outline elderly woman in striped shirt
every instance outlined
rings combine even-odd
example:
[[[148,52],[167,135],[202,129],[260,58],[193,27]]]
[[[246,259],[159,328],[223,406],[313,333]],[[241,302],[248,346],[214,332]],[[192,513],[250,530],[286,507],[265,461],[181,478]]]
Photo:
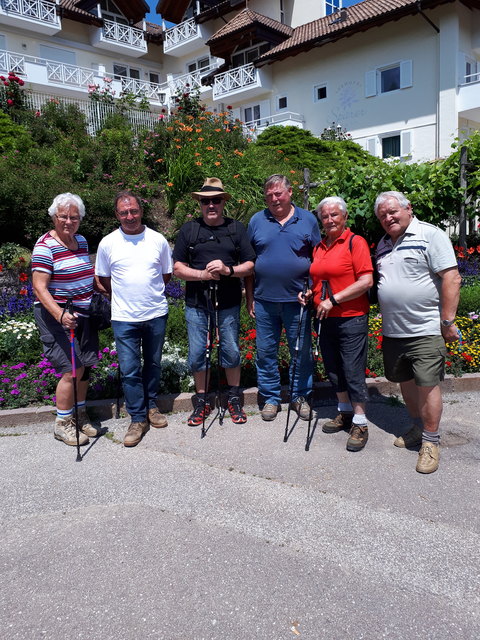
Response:
[[[75,330],[75,342],[78,420],[80,432],[80,444],[87,444],[90,438],[101,434],[89,421],[84,407],[89,381],[89,368],[98,361],[98,333],[88,318],[88,309],[92,300],[94,281],[94,268],[90,261],[86,239],[78,233],[79,225],[85,214],[84,204],[79,196],[69,193],[57,195],[48,210],[54,227],[36,241],[32,256],[32,282],[35,295],[34,314],[46,356],[61,376],[56,387],[56,405],[57,413],[54,430],[54,438],[74,447],[77,443],[74,416],[74,396],[72,382],[72,366],[69,336],[71,328]]]

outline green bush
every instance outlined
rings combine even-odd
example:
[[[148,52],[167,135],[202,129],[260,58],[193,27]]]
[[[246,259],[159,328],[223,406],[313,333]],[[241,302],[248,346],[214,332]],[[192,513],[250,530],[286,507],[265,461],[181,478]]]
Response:
[[[462,287],[460,291],[460,299],[457,314],[459,316],[467,316],[471,313],[480,314],[480,283],[475,284]]]

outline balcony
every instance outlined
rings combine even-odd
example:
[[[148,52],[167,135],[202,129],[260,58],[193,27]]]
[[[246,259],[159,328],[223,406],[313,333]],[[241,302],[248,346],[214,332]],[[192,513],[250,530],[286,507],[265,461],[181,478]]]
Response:
[[[464,77],[464,81],[458,88],[458,99],[457,103],[458,107],[458,115],[463,118],[477,122],[480,122],[480,73],[476,73]]]
[[[91,44],[99,48],[113,52],[127,54],[131,57],[139,57],[147,54],[147,45],[143,31],[133,27],[105,19],[103,27],[99,28],[92,28],[91,35]]]
[[[254,139],[269,126],[295,126],[298,128],[303,129],[305,124],[305,118],[300,114],[292,112],[285,112],[283,113],[278,113],[271,116],[257,119],[253,121],[244,123],[243,128],[244,133]]]
[[[213,100],[221,100],[230,99],[234,101],[249,99],[261,94],[271,89],[271,79],[269,71],[265,68],[259,69],[255,68],[252,64],[247,64],[224,73],[215,76],[213,88]]]
[[[18,28],[30,30],[42,34],[53,35],[61,30],[61,22],[56,10],[57,3],[44,0],[0,0],[0,23]]]
[[[166,97],[168,89],[168,85],[163,85],[126,77],[120,77],[121,88],[121,92],[133,94],[139,98],[147,98],[149,102],[162,105],[166,104]]]
[[[164,53],[176,57],[182,57],[190,54],[202,48],[205,42],[213,33],[212,27],[206,24],[197,24],[193,18],[165,30]]]
[[[171,75],[167,76],[168,84],[171,94],[174,95],[179,92],[188,92],[194,90],[198,90],[203,95],[209,91],[211,91],[211,87],[202,85],[201,80],[204,77],[220,66],[221,62],[219,61],[218,63],[210,65],[192,73],[189,73],[175,76]]]
[[[4,74],[12,72],[18,75],[21,75],[25,74],[25,56],[7,51],[3,50],[0,50],[0,71]]]

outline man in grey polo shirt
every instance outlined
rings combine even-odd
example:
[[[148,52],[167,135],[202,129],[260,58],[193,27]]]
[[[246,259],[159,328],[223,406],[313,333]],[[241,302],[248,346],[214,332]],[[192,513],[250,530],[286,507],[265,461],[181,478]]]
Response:
[[[431,473],[437,470],[439,463],[439,425],[443,407],[439,382],[443,380],[446,351],[445,343],[457,341],[459,336],[454,321],[457,308],[461,281],[453,248],[447,235],[435,226],[418,220],[413,214],[411,204],[402,193],[392,191],[379,194],[375,203],[375,213],[386,234],[377,245],[376,261],[379,278],[378,295],[382,315],[383,353],[386,378],[400,384],[402,394],[412,421],[412,428],[405,434],[397,438],[394,443],[397,447],[411,447],[421,445],[416,470],[421,473]]]

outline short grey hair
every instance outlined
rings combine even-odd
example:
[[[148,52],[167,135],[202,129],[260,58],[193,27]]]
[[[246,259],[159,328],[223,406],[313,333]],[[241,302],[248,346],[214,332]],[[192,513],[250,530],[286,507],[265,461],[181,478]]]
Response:
[[[282,183],[286,189],[290,189],[292,185],[288,178],[282,174],[274,174],[265,180],[264,185],[264,192],[270,187],[274,186],[275,184]]]
[[[335,205],[339,205],[343,213],[347,215],[347,207],[346,203],[342,197],[336,196],[329,196],[331,197],[326,197],[322,199],[318,205],[315,210],[318,216],[322,215],[321,214],[322,208],[326,205],[330,204]]]
[[[74,205],[78,210],[79,215],[81,220],[85,215],[85,206],[82,200],[78,195],[67,192],[57,195],[54,199],[51,205],[48,209],[48,214],[53,218],[57,214],[59,207],[65,207],[70,205]]]
[[[396,199],[400,206],[400,207],[405,208],[410,204],[410,202],[403,193],[396,191],[387,191],[379,194],[376,199],[374,207],[374,211],[376,216],[378,216],[378,208],[387,200],[391,198]]]

